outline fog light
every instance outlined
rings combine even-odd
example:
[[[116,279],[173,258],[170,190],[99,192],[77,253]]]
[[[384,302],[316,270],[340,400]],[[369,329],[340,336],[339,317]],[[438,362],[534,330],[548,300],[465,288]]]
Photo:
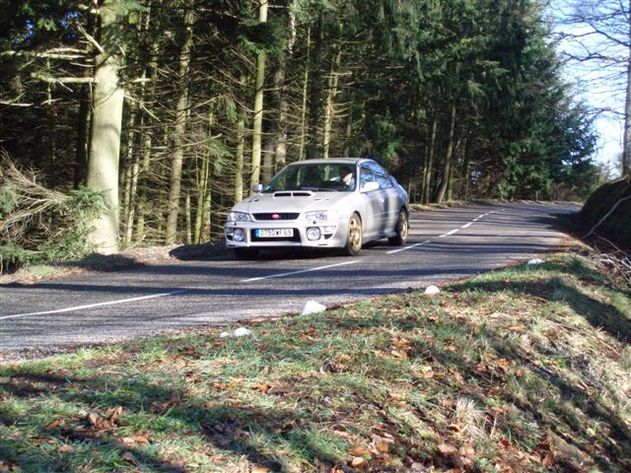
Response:
[[[321,233],[319,228],[315,227],[309,227],[311,228],[307,228],[306,233],[307,239],[311,241],[319,240],[321,236]]]
[[[233,237],[234,241],[241,242],[243,242],[245,239],[245,234],[243,229],[238,228],[233,230]]]

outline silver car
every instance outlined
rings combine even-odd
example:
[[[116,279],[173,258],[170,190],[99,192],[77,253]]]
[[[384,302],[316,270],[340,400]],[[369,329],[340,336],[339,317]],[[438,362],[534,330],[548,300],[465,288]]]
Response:
[[[255,257],[260,248],[281,247],[340,248],[345,255],[352,256],[358,255],[364,243],[387,237],[391,245],[401,245],[407,240],[409,225],[409,205],[407,192],[380,165],[371,159],[355,158],[331,158],[329,159],[300,161],[286,166],[264,186],[254,186],[252,196],[236,204],[229,213],[224,231],[226,245],[234,250],[237,256],[243,258]]]

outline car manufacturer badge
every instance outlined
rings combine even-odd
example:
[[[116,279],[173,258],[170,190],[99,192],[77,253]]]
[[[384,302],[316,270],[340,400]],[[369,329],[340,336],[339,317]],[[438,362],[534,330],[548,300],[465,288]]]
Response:
[[[280,215],[275,213],[273,214],[272,215],[272,219],[276,220],[280,218]]]

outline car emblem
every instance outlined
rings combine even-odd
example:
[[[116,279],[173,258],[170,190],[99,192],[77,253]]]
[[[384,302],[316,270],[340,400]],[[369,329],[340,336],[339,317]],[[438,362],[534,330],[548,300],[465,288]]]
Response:
[[[274,219],[275,220],[280,218],[280,215],[275,213],[273,214],[272,215],[272,219]]]

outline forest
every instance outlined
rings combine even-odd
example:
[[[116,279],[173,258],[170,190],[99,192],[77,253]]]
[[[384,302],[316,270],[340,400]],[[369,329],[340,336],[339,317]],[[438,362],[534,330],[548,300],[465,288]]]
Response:
[[[562,78],[562,68],[543,3],[537,0],[74,0],[0,0],[0,250],[5,262],[54,253],[65,257],[84,250],[86,241],[99,250],[110,251],[136,244],[197,244],[219,237],[227,210],[257,183],[266,181],[288,161],[335,156],[372,156],[397,177],[415,204],[485,198],[514,199],[582,199],[598,185],[599,169],[592,160],[595,138],[591,117]]]

